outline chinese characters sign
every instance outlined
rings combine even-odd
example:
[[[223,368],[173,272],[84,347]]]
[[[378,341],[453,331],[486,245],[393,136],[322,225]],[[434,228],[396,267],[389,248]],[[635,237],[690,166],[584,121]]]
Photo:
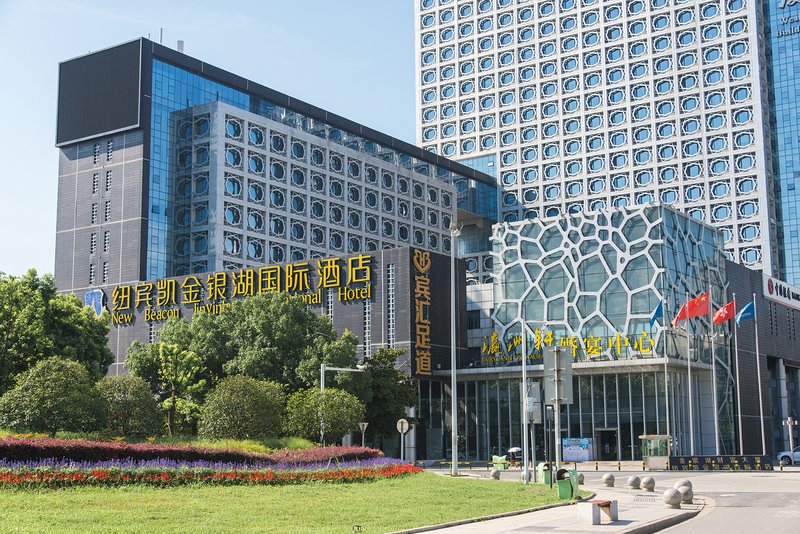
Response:
[[[613,336],[603,337],[589,336],[582,338],[578,336],[567,336],[556,339],[552,332],[541,330],[537,328],[528,343],[528,360],[542,360],[542,347],[567,347],[571,352],[573,358],[577,358],[580,352],[587,359],[602,357],[608,351],[614,356],[627,355],[629,350],[643,355],[652,353],[655,346],[655,342],[646,331],[636,336],[628,336],[617,333]],[[500,339],[496,332],[485,337],[482,345],[481,358],[482,363],[495,364],[521,360],[521,354],[522,336],[517,334],[504,343]]]
[[[308,262],[250,268],[239,271],[224,271],[174,278],[140,282],[134,285],[121,285],[113,288],[111,301],[112,325],[132,324],[135,313],[142,312],[145,321],[161,321],[182,315],[181,307],[191,307],[194,313],[219,313],[232,300],[267,292],[276,292],[299,298],[307,305],[321,305],[323,289],[336,291],[339,302],[371,299],[372,257],[368,255],[357,255],[349,258],[329,258]]]
[[[412,260],[415,272],[414,281],[414,325],[415,341],[414,345],[415,371],[416,375],[431,375],[431,324],[430,320],[431,290],[430,281],[431,253],[414,248]]]

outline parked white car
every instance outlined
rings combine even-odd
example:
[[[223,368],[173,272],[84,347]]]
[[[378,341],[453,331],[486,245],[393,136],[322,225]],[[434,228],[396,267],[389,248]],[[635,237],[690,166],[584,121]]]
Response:
[[[800,446],[794,448],[793,454],[788,451],[783,451],[778,453],[777,458],[778,462],[783,461],[785,465],[793,465],[800,462]]]

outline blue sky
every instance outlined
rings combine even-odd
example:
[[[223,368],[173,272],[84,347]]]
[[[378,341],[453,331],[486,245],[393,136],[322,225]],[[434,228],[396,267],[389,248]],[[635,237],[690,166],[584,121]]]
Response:
[[[22,274],[29,268],[52,273],[54,261],[58,150],[54,146],[58,62],[142,36],[158,41],[160,28],[164,28],[163,44],[175,48],[177,39],[185,40],[185,53],[403,140],[414,143],[414,73],[413,2],[406,0],[357,0],[167,1],[60,1],[0,0],[0,46],[3,68],[0,95],[0,272]]]

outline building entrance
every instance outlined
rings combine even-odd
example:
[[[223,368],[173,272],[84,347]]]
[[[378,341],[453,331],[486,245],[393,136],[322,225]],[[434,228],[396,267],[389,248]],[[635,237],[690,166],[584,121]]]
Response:
[[[601,461],[611,461],[619,459],[618,453],[617,428],[608,428],[606,429],[596,429],[595,434],[596,454],[596,458]]]

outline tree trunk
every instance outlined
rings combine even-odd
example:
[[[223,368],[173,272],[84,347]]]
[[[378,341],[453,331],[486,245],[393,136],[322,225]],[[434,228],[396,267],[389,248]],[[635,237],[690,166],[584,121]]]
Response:
[[[176,408],[176,397],[174,389],[171,394],[171,402],[170,407],[168,411],[168,431],[170,438],[174,433],[174,423]]]

